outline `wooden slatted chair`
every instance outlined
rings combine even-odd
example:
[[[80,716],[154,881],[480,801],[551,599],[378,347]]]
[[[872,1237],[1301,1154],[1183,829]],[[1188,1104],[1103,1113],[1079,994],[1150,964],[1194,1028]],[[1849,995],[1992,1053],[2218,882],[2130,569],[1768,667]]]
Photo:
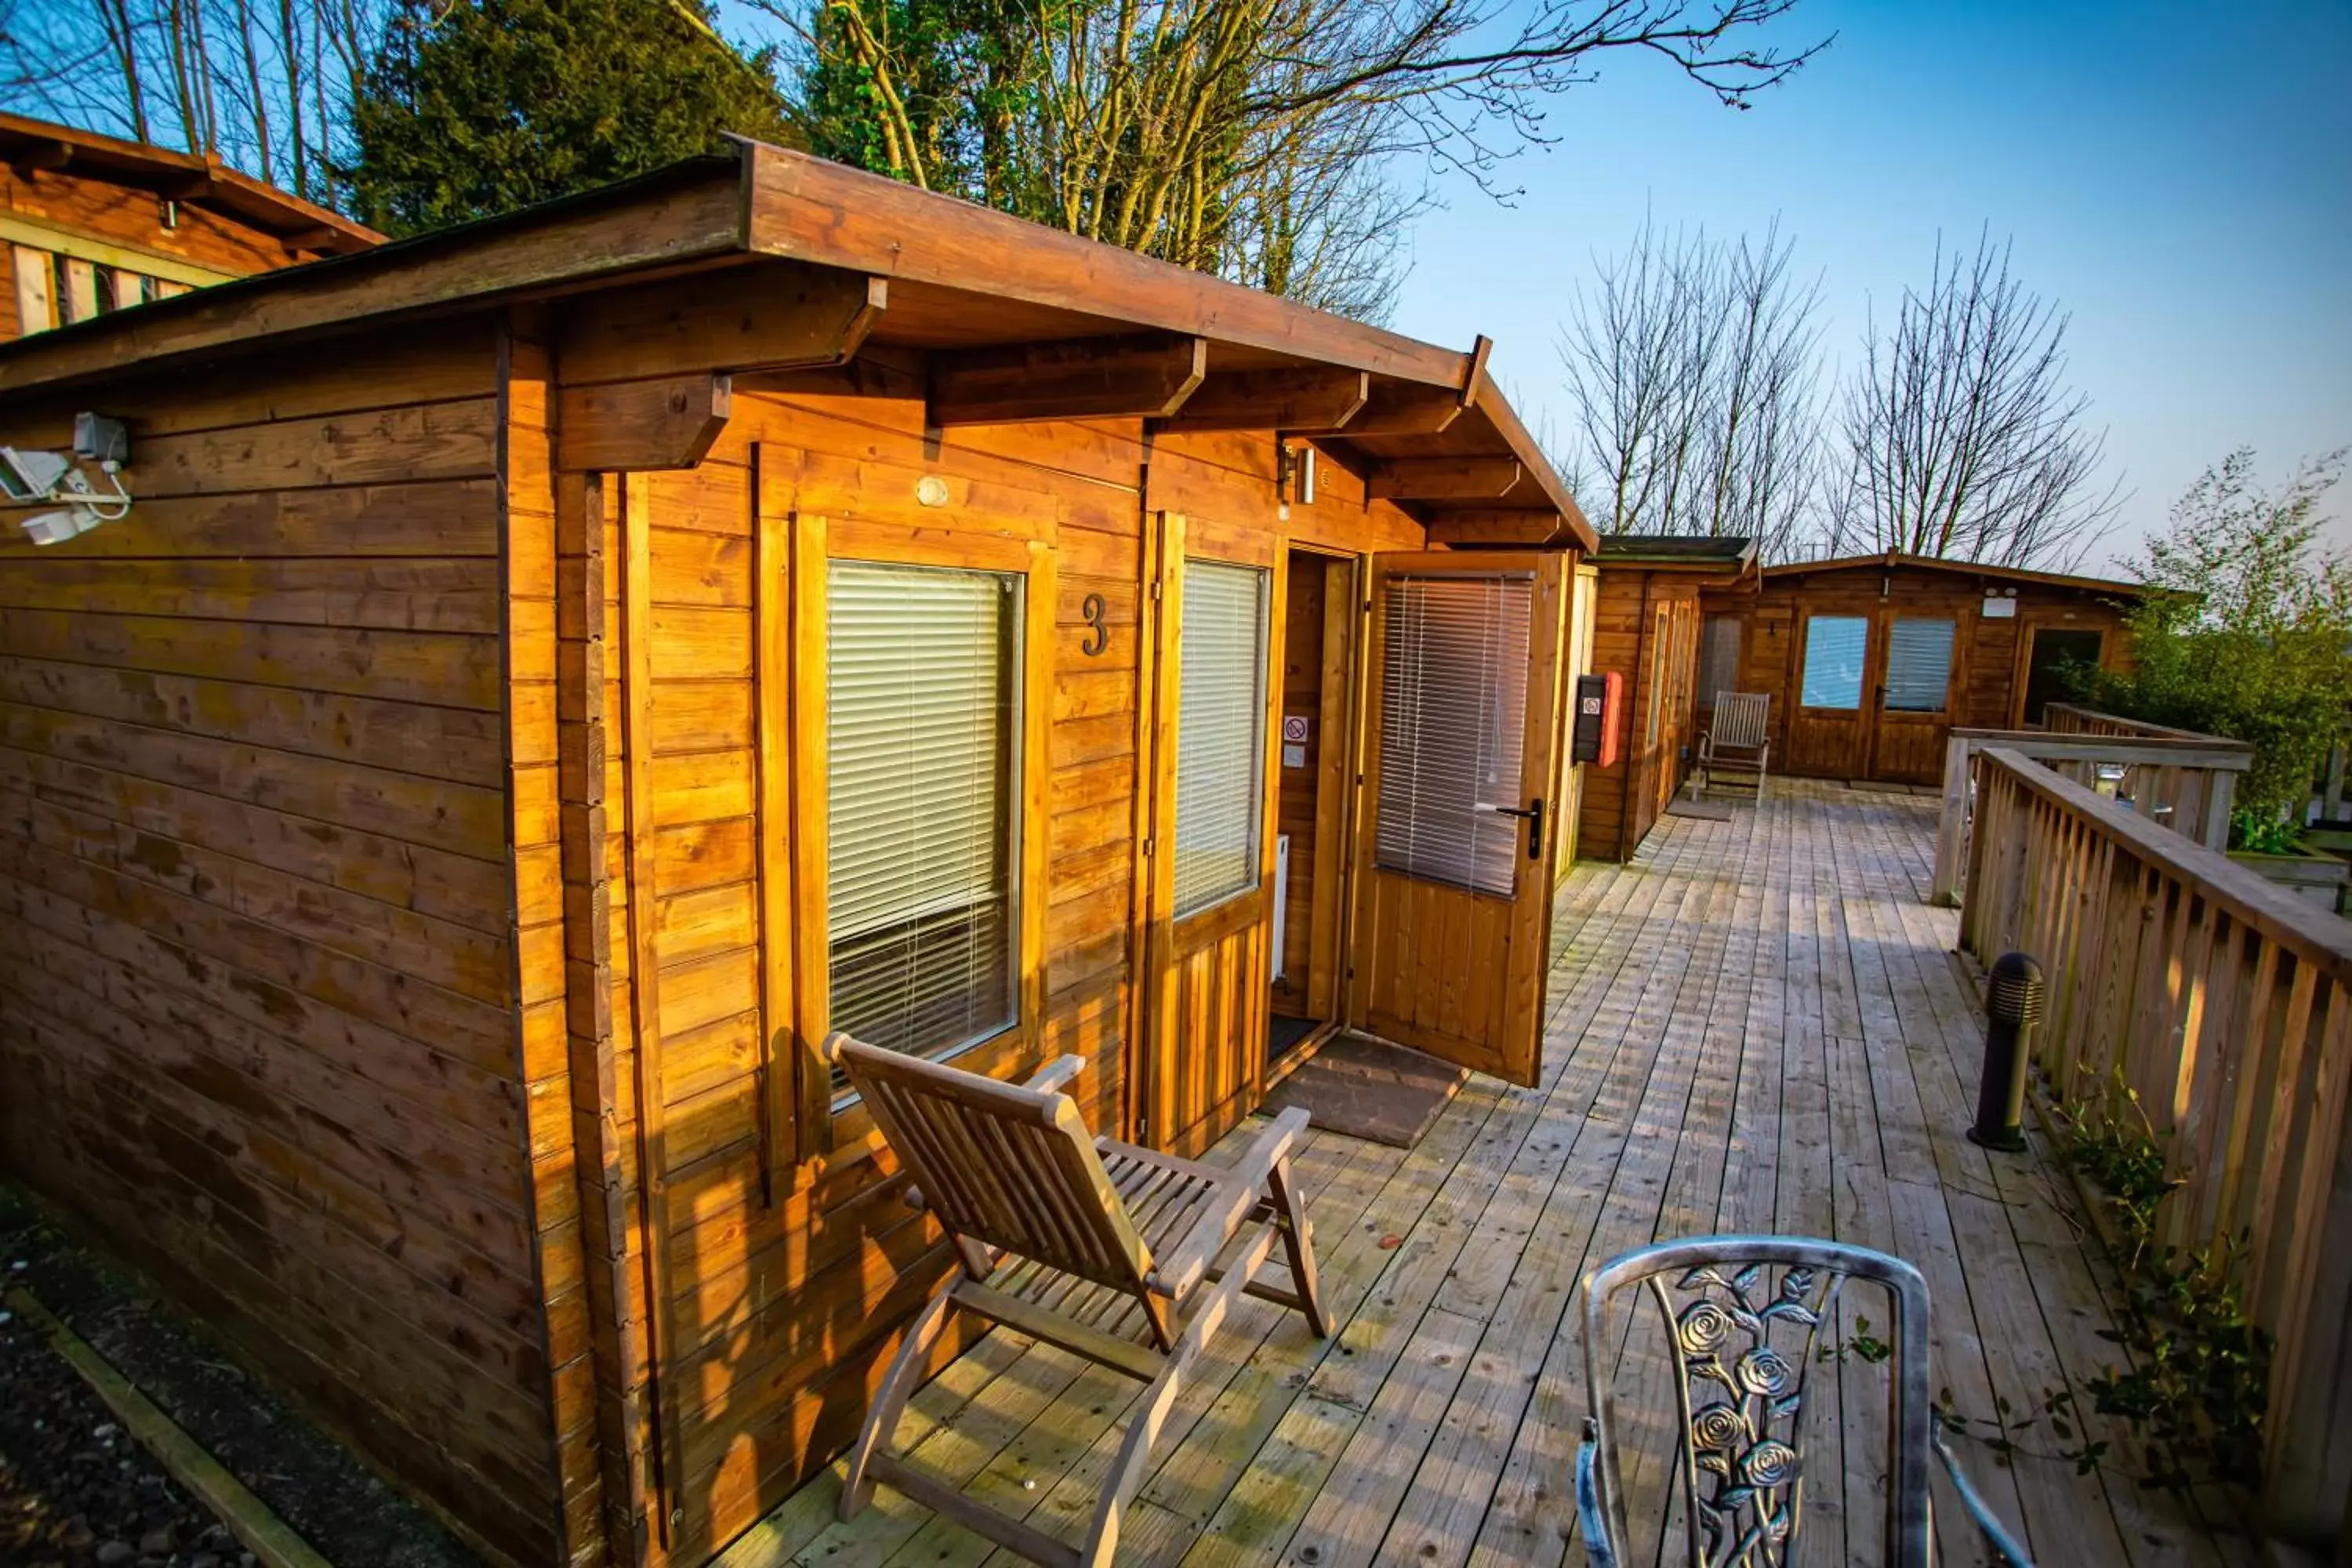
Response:
[[[913,1322],[877,1394],[848,1464],[838,1510],[845,1521],[864,1509],[877,1480],[1030,1560],[1055,1568],[1100,1568],[1112,1561],[1124,1511],[1188,1372],[1244,1292],[1300,1311],[1318,1338],[1328,1334],[1307,1220],[1289,1166],[1290,1152],[1309,1125],[1304,1110],[1284,1111],[1230,1167],[1217,1167],[1090,1135],[1065,1085],[1084,1068],[1084,1058],[1066,1055],[1018,1086],[835,1036],[825,1043],[913,1180],[908,1201],[940,1221],[962,1266]],[[951,1315],[960,1310],[1056,1346],[1149,1384],[1105,1481],[1084,1547],[1075,1548],[925,1475],[891,1449],[900,1415]],[[1265,1277],[1277,1242],[1285,1248],[1288,1280]]]
[[[1769,693],[1717,692],[1709,727],[1698,736],[1697,763],[1691,778],[1692,797],[1696,800],[1705,789],[1713,787],[1717,773],[1753,777],[1754,798],[1761,804],[1769,763]]]

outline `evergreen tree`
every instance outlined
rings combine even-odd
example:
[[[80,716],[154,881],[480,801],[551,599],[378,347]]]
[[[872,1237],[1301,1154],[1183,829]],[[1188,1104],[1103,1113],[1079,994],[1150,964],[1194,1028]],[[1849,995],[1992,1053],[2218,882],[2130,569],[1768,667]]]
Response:
[[[715,148],[725,131],[772,141],[789,140],[787,109],[773,86],[769,51],[740,56],[712,30],[702,0],[406,0],[370,67],[352,111],[358,155],[350,174],[357,216],[388,233],[408,235],[501,213],[615,181]]]

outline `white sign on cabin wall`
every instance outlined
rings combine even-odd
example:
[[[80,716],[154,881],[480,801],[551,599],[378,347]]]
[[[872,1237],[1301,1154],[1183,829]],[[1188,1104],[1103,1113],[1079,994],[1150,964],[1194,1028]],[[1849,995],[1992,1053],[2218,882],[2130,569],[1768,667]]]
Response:
[[[1983,603],[1982,614],[1985,618],[2014,618],[2017,609],[2017,601],[2013,597],[1988,595]]]

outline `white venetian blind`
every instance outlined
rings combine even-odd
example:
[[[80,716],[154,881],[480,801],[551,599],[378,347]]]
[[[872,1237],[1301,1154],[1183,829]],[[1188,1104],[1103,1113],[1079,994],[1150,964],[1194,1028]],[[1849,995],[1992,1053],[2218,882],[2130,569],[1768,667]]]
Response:
[[[1948,619],[1898,619],[1892,626],[1889,640],[1885,707],[1892,711],[1938,712],[1947,707],[1956,624]]]
[[[1179,917],[1224,900],[1257,883],[1264,752],[1266,574],[1256,568],[1188,559],[1183,568],[1175,794],[1174,905]]]
[[[874,1045],[934,1058],[947,1055],[1015,1021],[1012,884],[1020,579],[1001,574],[836,561],[828,569],[827,655],[829,1024]]]
[[[1532,576],[1501,573],[1479,576],[1393,576],[1387,580],[1383,606],[1382,698],[1375,863],[1419,878],[1507,897],[1516,890],[1520,821],[1491,808],[1525,808],[1521,792]]]
[[[1864,666],[1867,645],[1868,619],[1861,616],[1814,616],[1807,617],[1801,696],[1804,707],[1851,710],[1860,709]]]

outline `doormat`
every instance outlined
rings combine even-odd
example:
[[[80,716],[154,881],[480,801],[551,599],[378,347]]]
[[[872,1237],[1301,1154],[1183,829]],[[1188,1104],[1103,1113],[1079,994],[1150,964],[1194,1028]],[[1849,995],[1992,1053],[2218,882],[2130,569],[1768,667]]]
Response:
[[[1667,807],[1667,816],[1713,821],[1731,821],[1734,816],[1734,808],[1730,804],[1702,799],[1694,801],[1685,798],[1679,798]]]
[[[1314,1058],[1287,1077],[1268,1096],[1264,1109],[1270,1113],[1295,1106],[1307,1110],[1314,1128],[1402,1149],[1415,1146],[1468,1077],[1467,1070],[1417,1051],[1349,1031],[1328,1041]]]

